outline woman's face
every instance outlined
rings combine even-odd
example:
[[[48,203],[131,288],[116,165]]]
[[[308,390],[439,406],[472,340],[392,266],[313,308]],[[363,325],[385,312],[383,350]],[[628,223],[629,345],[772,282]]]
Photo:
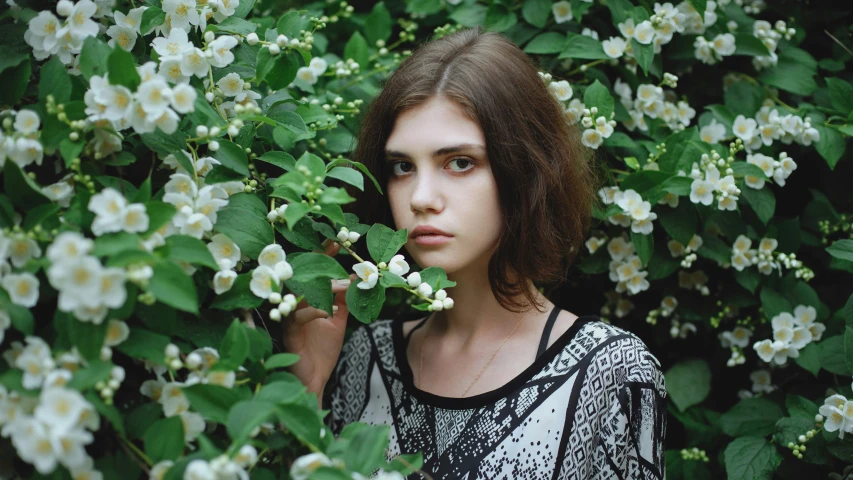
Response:
[[[417,226],[432,226],[450,234],[451,238],[439,244],[428,244],[424,241],[419,242],[410,236],[405,247],[416,263],[423,268],[438,266],[450,273],[473,267],[485,268],[497,244],[503,225],[496,182],[487,159],[485,138],[480,126],[469,118],[460,106],[442,97],[434,97],[426,102],[399,115],[386,145],[387,193],[396,229],[408,229],[410,235]]]

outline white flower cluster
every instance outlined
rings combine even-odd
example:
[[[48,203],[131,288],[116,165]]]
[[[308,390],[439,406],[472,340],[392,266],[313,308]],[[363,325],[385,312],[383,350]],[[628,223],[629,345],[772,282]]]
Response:
[[[0,169],[4,166],[7,159],[13,161],[22,168],[34,163],[40,166],[43,160],[43,146],[38,140],[40,134],[39,129],[41,125],[39,116],[34,110],[21,110],[15,113],[14,124],[9,116],[3,120],[3,129],[0,129]],[[14,126],[14,131],[4,131],[9,129]]]
[[[197,27],[199,32],[204,32],[207,28],[207,22],[212,16],[217,22],[221,22],[235,13],[235,9],[239,6],[239,0],[211,0],[207,1],[185,0],[163,0],[162,9],[166,14],[163,24],[154,30],[161,33],[177,28],[190,32],[193,26]]]
[[[43,60],[53,55],[57,56],[65,65],[72,65],[76,64],[86,38],[96,36],[99,32],[98,23],[91,19],[97,12],[97,5],[92,0],[80,0],[74,4],[68,0],[57,1],[56,12],[66,20],[62,21],[49,11],[42,11],[28,22],[28,29],[24,34],[24,39],[33,49],[33,55],[38,60]]]
[[[725,57],[733,55],[736,50],[736,40],[734,35],[730,33],[722,33],[714,37],[710,42],[703,36],[699,36],[694,40],[695,57],[702,62],[709,65],[713,65],[719,62]]]
[[[136,68],[142,80],[135,93],[121,85],[111,85],[107,78],[95,75],[90,78],[90,87],[85,96],[87,120],[99,128],[111,127],[117,132],[130,128],[140,134],[153,132],[158,128],[168,134],[174,133],[179,123],[178,113],[188,113],[194,111],[194,104],[197,94],[196,90],[188,84],[180,84],[170,88],[165,78],[156,72],[157,65],[152,61]],[[96,158],[100,158],[110,153],[121,150],[121,139],[111,134],[101,141],[107,143],[97,150]]]
[[[701,295],[706,296],[710,295],[710,290],[707,285],[709,279],[702,269],[691,272],[680,270],[678,274],[678,279],[679,287],[688,290],[695,290],[699,291]]]
[[[296,297],[292,294],[287,294],[282,297],[278,292],[274,292],[268,297],[268,301],[272,304],[277,305],[277,307],[271,310],[269,315],[271,320],[276,321],[281,321],[282,318],[287,316],[294,310],[296,309],[298,303]],[[333,306],[333,310],[337,311],[338,306]]]
[[[694,234],[686,246],[677,240],[672,239],[667,242],[667,246],[673,258],[677,258],[684,257],[681,262],[681,268],[690,268],[697,257],[695,252],[703,246],[703,240],[699,235]]]
[[[252,271],[252,278],[250,284],[250,289],[254,295],[264,299],[269,299],[272,294],[279,293],[281,286],[281,282],[288,280],[293,276],[293,270],[290,264],[286,260],[286,254],[281,246],[277,244],[270,244],[263,249],[258,258],[259,266]]]
[[[0,231],[0,284],[9,294],[12,303],[28,308],[32,307],[37,303],[39,296],[39,281],[31,272],[12,273],[8,261],[15,267],[19,268],[24,266],[31,259],[41,257],[42,251],[37,242],[22,232],[14,233],[7,236]]]
[[[558,81],[553,81],[548,84],[549,91],[561,102],[565,102],[571,99],[573,95],[573,90],[571,86],[568,81],[564,80]],[[542,77],[550,80],[550,75],[546,77]],[[543,76],[541,72],[540,71],[540,76]]]
[[[757,14],[764,10],[767,6],[764,0],[718,0],[718,3],[722,6],[728,5],[732,3],[741,7],[742,7],[745,13],[751,15]]]
[[[718,336],[722,348],[729,348],[732,352],[732,356],[727,362],[727,366],[732,367],[745,363],[745,358],[742,349],[748,347],[750,339],[753,333],[751,330],[742,326],[736,326],[733,330],[720,332]]]
[[[297,70],[296,79],[297,79],[309,85],[313,85],[317,83],[318,79],[328,70],[328,63],[321,57],[313,57],[308,66],[301,67]],[[357,63],[353,62],[352,67],[353,69],[357,69]]]
[[[614,290],[612,290],[605,293],[606,302],[599,311],[603,319],[605,319],[612,313],[618,318],[622,318],[628,315],[634,308],[634,304],[629,299],[624,297],[619,293]]]
[[[229,117],[245,112],[250,113],[257,108],[257,113],[261,113],[256,100],[261,99],[261,95],[251,89],[251,83],[243,81],[237,73],[231,72],[220,79],[216,84],[217,86],[216,93],[227,98],[231,98],[229,101],[223,102],[219,105]],[[232,137],[236,137],[239,133],[239,129],[243,127],[243,121],[236,118],[232,120],[226,132]],[[209,144],[211,150],[218,150],[218,148]],[[208,81],[206,79],[203,84],[208,85]]]
[[[294,480],[308,480],[315,471],[322,467],[341,468],[344,466],[342,461],[338,459],[332,459],[322,453],[318,452],[304,455],[296,459],[291,466],[290,471],[290,477]],[[381,469],[369,477],[375,480],[404,480],[404,476],[398,472],[387,472]],[[358,473],[352,473],[352,480],[367,480],[367,478]]]
[[[582,134],[581,140],[583,145],[593,149],[598,149],[602,144],[604,139],[608,138],[613,134],[616,124],[615,120],[609,120],[603,116],[597,116],[598,112],[597,106],[589,109],[584,108],[581,123],[585,129]]]
[[[656,213],[652,212],[650,202],[643,200],[641,196],[636,191],[629,189],[623,192],[617,186],[611,187],[604,187],[599,191],[599,195],[605,205],[615,204],[619,206],[623,212],[610,216],[608,219],[612,224],[624,227],[630,226],[632,232],[647,235],[653,231],[653,222],[657,217]]]
[[[695,334],[698,328],[691,322],[686,322],[682,323],[677,318],[673,318],[671,321],[670,331],[669,332],[672,339],[678,338],[685,339],[691,334]]]
[[[115,23],[106,29],[106,33],[110,38],[108,43],[112,48],[117,44],[126,51],[130,52],[134,47],[139,35],[150,33],[140,31],[143,12],[149,7],[141,6],[136,8],[129,10],[127,14],[117,11],[113,15]]]
[[[784,311],[771,319],[773,334],[772,339],[766,339],[754,343],[753,348],[764,362],[773,362],[778,365],[786,364],[788,358],[798,358],[800,349],[812,342],[816,342],[820,340],[825,329],[825,325],[815,321],[817,316],[815,307],[803,305],[799,305],[794,308],[793,314]]]
[[[98,324],[102,323],[110,309],[117,309],[123,306],[127,298],[127,290],[125,286],[127,275],[124,269],[116,267],[104,267],[99,259],[88,254],[93,246],[93,241],[76,232],[66,231],[57,236],[47,250],[47,256],[52,263],[47,270],[47,276],[50,283],[58,292],[58,310],[72,313],[78,320]]]
[[[781,270],[781,266],[779,262],[775,257],[774,252],[778,245],[778,240],[771,238],[762,238],[759,242],[758,249],[752,249],[752,240],[744,235],[739,235],[736,239],[732,247],[731,266],[739,271],[754,265],[757,266],[759,272],[765,275],[770,275],[774,269]]]
[[[754,119],[738,115],[733,124],[733,134],[742,140],[746,149],[752,151],[760,149],[762,145],[770,147],[776,139],[787,145],[795,142],[804,146],[808,146],[820,140],[820,132],[812,126],[810,117],[805,118],[792,114],[780,115],[779,111],[773,107],[772,102],[768,101],[759,109]]]
[[[183,478],[187,480],[249,480],[248,469],[258,461],[258,453],[253,446],[246,443],[232,460],[225,453],[211,460],[196,459],[190,462],[185,469]],[[170,461],[163,461],[152,467],[151,478],[162,478],[174,464]]]
[[[678,301],[675,297],[668,295],[661,300],[660,308],[652,309],[646,317],[646,322],[652,325],[656,325],[659,317],[667,318],[673,315],[678,305]]]
[[[403,255],[395,255],[390,260],[388,264],[381,262],[378,266],[369,261],[364,261],[353,266],[353,270],[361,280],[356,286],[361,289],[370,289],[374,287],[378,281],[380,270],[386,269],[391,273],[402,277],[408,273],[410,268]],[[409,276],[409,283],[412,288],[416,288],[422,284],[419,273],[415,272]],[[432,293],[429,284],[424,288],[430,288],[430,292],[425,294],[427,296]],[[417,283],[414,285],[410,284]]]
[[[228,204],[229,194],[221,184],[207,185],[199,188],[195,180],[188,175],[180,173],[173,173],[164,187],[165,193],[162,201],[176,206],[177,212],[165,231],[165,236],[175,233],[192,236],[201,239],[212,230],[217,220],[217,211]],[[161,236],[153,245],[161,244],[163,235],[156,232],[151,237]],[[207,165],[212,165],[216,161],[212,159],[207,161]]]
[[[339,242],[346,247],[350,247],[360,239],[360,233],[353,231],[349,231],[346,227],[342,227],[336,236]],[[402,268],[402,263],[401,265],[398,261],[396,265]],[[399,257],[403,257],[401,256],[395,256],[394,258]],[[393,258],[392,260],[392,264],[394,264]]]
[[[644,116],[654,119],[660,119],[666,123],[667,127],[674,131],[680,131],[687,127],[695,116],[697,112],[684,100],[677,101],[674,92],[670,90],[665,91],[662,87],[651,84],[645,84],[638,86],[635,99],[631,88],[619,78],[614,85],[614,91],[619,97],[620,102],[628,111],[630,119],[623,124],[630,131],[638,130],[643,131],[649,130]],[[670,79],[668,83],[677,83],[677,76],[674,81]]]
[[[149,218],[144,205],[140,203],[128,204],[126,198],[118,191],[112,188],[106,188],[99,193],[92,196],[88,204],[88,209],[96,215],[91,227],[93,234],[99,236],[108,233],[123,231],[129,233],[143,233],[149,228]]]
[[[824,429],[828,432],[839,431],[838,438],[843,439],[845,433],[853,433],[853,400],[849,400],[841,394],[835,394],[825,399],[825,403],[818,409],[819,413],[818,417],[822,416],[825,417]]]
[[[786,21],[778,20],[773,26],[768,22],[764,20],[757,20],[753,25],[753,35],[760,40],[770,52],[770,56],[753,57],[753,66],[758,70],[777,65],[778,58],[776,51],[779,41],[783,38],[789,41],[796,33],[796,29],[787,27]]]
[[[781,152],[778,161],[766,155],[758,153],[747,155],[747,162],[761,168],[764,173],[768,178],[772,178],[779,186],[784,186],[788,177],[798,167],[792,158],[788,156],[786,152]],[[765,179],[749,175],[744,176],[745,184],[754,189],[760,189],[764,187]]]
[[[715,24],[718,18],[716,11],[717,3],[711,0],[706,3],[706,10],[701,14],[688,2],[682,2],[676,8],[685,16],[683,21],[684,29],[683,33],[688,34],[703,34],[707,28]]]
[[[211,237],[211,241],[207,245],[207,247],[219,267],[219,268],[212,281],[214,290],[217,295],[221,294],[230,290],[237,276],[235,268],[242,258],[240,247],[224,234],[218,233]]]
[[[691,169],[690,176],[693,180],[691,187],[690,200],[695,204],[711,205],[716,197],[718,210],[736,210],[738,197],[742,191],[736,186],[732,170],[729,165],[734,158],[730,157],[729,161],[721,158],[715,150],[711,155],[703,154],[699,163],[694,162]],[[721,177],[720,168],[724,168],[726,175]]]
[[[642,262],[639,257],[635,252],[633,243],[620,236],[612,239],[608,242],[607,248],[611,258],[609,265],[609,276],[610,280],[616,283],[615,291],[618,293],[629,292],[630,295],[634,295],[648,289],[650,284],[646,278],[649,272],[642,270]]]

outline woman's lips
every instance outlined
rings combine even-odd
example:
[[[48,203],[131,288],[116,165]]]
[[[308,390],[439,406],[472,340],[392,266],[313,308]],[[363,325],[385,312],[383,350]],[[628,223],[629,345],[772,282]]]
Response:
[[[426,234],[424,235],[419,235],[413,239],[416,244],[421,245],[441,245],[447,243],[451,241],[453,237],[444,235],[432,234]]]

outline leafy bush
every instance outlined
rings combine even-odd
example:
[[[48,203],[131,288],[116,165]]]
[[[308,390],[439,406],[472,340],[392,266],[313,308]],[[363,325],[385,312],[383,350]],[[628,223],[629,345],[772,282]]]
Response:
[[[853,240],[846,140],[853,132],[853,86],[849,81],[851,7],[814,8],[787,1],[770,11],[762,0],[688,0],[677,5],[639,0],[498,2],[419,0],[379,3],[360,13],[345,2],[311,3],[294,9],[262,0],[78,1],[20,1],[0,16],[0,93],[2,192],[0,196],[0,331],[4,344],[0,391],[3,445],[23,478],[133,478],[144,472],[156,478],[360,478],[382,468],[381,478],[400,478],[423,465],[419,453],[385,459],[389,428],[353,424],[333,439],[313,396],[286,368],[297,360],[278,346],[279,322],[300,300],[331,313],[331,279],[346,278],[351,267],[361,278],[346,293],[350,313],[365,323],[413,302],[422,310],[454,306],[441,288],[454,286],[440,269],[413,270],[398,253],[407,232],[363,223],[342,209],[359,189],[381,188],[361,164],[348,160],[360,111],[395,67],[421,41],[478,24],[503,33],[540,62],[542,74],[587,147],[597,150],[607,176],[595,227],[570,283],[556,294],[595,289],[569,307],[600,311],[603,318],[639,333],[665,365],[670,404],[667,462],[668,478],[816,478],[841,471],[853,456],[853,370]],[[324,240],[341,243],[345,253],[335,259],[321,254]]]

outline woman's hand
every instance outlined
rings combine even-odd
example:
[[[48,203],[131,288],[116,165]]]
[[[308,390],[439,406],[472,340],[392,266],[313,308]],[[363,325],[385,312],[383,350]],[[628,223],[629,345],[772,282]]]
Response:
[[[300,360],[289,369],[295,375],[306,385],[309,391],[321,396],[324,388],[338,360],[343,344],[348,314],[348,308],[346,304],[346,291],[351,281],[357,277],[353,274],[350,279],[331,280],[334,295],[333,314],[330,318],[326,312],[308,305],[304,300],[299,303],[294,311],[284,319],[285,325],[283,336],[283,341],[286,351],[300,355]],[[338,243],[332,242],[325,250],[326,255],[335,256],[341,248]]]

